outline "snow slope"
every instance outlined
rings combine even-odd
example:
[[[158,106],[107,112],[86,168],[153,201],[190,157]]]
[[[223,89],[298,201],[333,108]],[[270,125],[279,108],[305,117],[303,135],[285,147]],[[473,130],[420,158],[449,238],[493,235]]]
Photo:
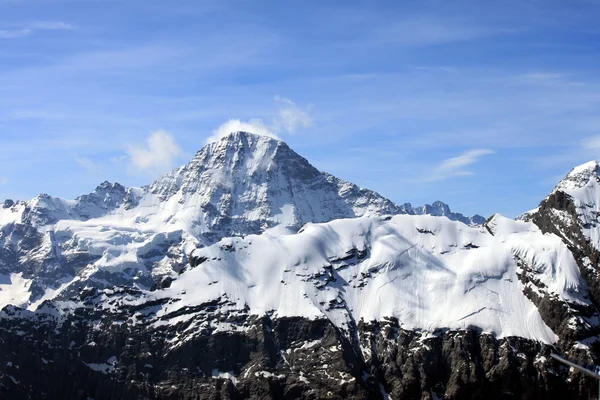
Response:
[[[524,287],[518,276],[521,272],[516,259],[525,260],[535,267],[535,279],[542,283],[549,295],[558,297],[567,303],[587,305],[587,291],[571,253],[555,235],[543,235],[534,224],[514,221],[495,215],[488,227],[468,227],[461,223],[429,216],[398,215],[393,217],[362,218],[338,220],[322,224],[308,224],[296,235],[251,235],[244,238],[226,238],[215,244],[192,252],[195,267],[185,271],[166,289],[146,293],[140,298],[121,300],[127,302],[156,304],[157,299],[165,300],[159,310],[154,310],[156,323],[161,325],[190,320],[189,332],[196,332],[209,326],[221,330],[235,329],[214,319],[194,320],[194,314],[182,312],[207,303],[228,300],[223,307],[223,313],[245,310],[256,315],[270,314],[274,317],[299,316],[310,318],[327,318],[344,331],[350,331],[356,322],[397,318],[403,328],[432,332],[439,328],[461,329],[474,326],[499,337],[516,336],[552,343],[558,338],[542,320],[536,307],[523,293]],[[118,306],[111,300],[111,310]]]
[[[238,131],[203,148],[190,163],[169,173],[146,188],[127,189],[117,184],[104,183],[93,193],[70,202],[42,195],[28,203],[16,203],[0,210],[1,273],[20,284],[0,295],[0,306],[17,303],[35,310],[45,299],[68,299],[82,288],[121,285],[143,289],[144,297],[132,300],[141,303],[160,297],[174,300],[156,314],[164,317],[183,308],[225,298],[232,311],[248,309],[257,316],[268,312],[280,316],[327,317],[346,330],[358,321],[397,317],[407,329],[463,328],[472,325],[500,336],[516,335],[551,343],[556,335],[541,321],[539,312],[523,293],[519,263],[531,265],[536,281],[544,283],[544,295],[557,296],[565,301],[586,303],[586,290],[570,252],[557,237],[542,234],[533,224],[511,221],[497,215],[484,226],[470,226],[449,219],[423,215],[382,216],[407,212],[383,197],[315,169],[281,141]],[[175,279],[170,288],[148,293],[154,282],[165,278]],[[429,212],[453,217],[448,207],[439,201]]]
[[[187,263],[187,256],[193,249],[214,243],[224,237],[272,232],[293,233],[307,222],[323,222],[339,218],[400,213],[400,207],[376,193],[318,171],[281,141],[243,132],[236,132],[205,146],[190,163],[167,174],[149,186],[142,188],[129,188],[105,182],[93,192],[73,200],[65,200],[43,194],[27,202],[6,201],[0,211],[0,274],[23,273],[24,279],[30,279],[31,304],[38,304],[40,300],[59,295],[69,297],[85,286],[104,287],[114,285],[123,285],[149,288],[163,277],[177,274]]]
[[[582,232],[584,235],[596,249],[600,250],[600,223],[599,219],[600,213],[600,164],[596,161],[591,161],[575,168],[554,188],[553,193],[561,191],[571,196],[576,209],[576,213],[579,221]]]

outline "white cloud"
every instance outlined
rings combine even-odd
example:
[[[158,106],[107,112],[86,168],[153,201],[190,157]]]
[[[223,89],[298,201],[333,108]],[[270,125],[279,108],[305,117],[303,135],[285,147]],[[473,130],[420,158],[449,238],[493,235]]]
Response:
[[[273,119],[272,129],[278,132],[280,131],[292,134],[295,133],[298,128],[308,128],[314,123],[308,112],[299,108],[292,100],[279,96],[275,96],[275,101],[280,104],[277,116]]]
[[[31,24],[31,28],[37,30],[71,30],[75,28],[71,25],[61,21],[42,21],[40,22],[36,22]]]
[[[139,172],[158,173],[162,172],[167,169],[172,167],[175,160],[182,155],[182,151],[172,136],[164,130],[158,130],[148,137],[146,145],[136,146],[130,145],[127,151],[130,163],[133,168]]]
[[[242,121],[238,119],[231,119],[218,127],[206,141],[208,143],[216,141],[234,132],[243,131],[269,137],[280,140],[279,134],[295,134],[299,128],[307,128],[313,125],[313,120],[307,111],[300,108],[292,100],[276,95],[274,99],[279,105],[277,113],[273,118],[270,124],[266,124],[262,119],[255,118],[248,121]]]
[[[7,184],[9,180],[7,179],[9,178],[4,177],[0,177],[0,185],[2,185],[2,186]]]
[[[206,141],[208,143],[216,141],[234,132],[242,131],[265,136],[271,137],[275,139],[280,139],[277,135],[269,130],[269,128],[259,119],[253,119],[246,122],[236,119],[231,119],[218,127]]]
[[[486,149],[475,149],[473,150],[469,150],[458,156],[449,158],[445,160],[435,168],[431,176],[426,180],[431,181],[437,181],[453,177],[474,175],[474,173],[464,168],[477,162],[482,156],[494,153],[492,150]]]

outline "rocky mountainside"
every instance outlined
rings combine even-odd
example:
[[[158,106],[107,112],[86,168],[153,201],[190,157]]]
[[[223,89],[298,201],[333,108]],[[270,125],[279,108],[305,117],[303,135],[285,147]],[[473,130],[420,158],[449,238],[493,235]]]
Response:
[[[560,365],[549,356],[552,351],[587,362],[597,362],[599,337],[598,237],[596,231],[598,164],[587,164],[572,171],[537,209],[514,221],[495,214],[486,221],[455,214],[441,201],[425,207],[398,206],[375,193],[318,171],[281,141],[245,133],[234,133],[203,148],[189,164],[173,171],[147,187],[129,189],[105,183],[92,194],[68,201],[42,196],[24,204],[7,202],[0,212],[0,301],[5,305],[0,312],[0,397],[11,399],[235,399],[240,398],[307,399],[510,399],[589,398],[596,395],[596,383]]]
[[[549,196],[541,202],[538,208],[522,215],[519,219],[535,223],[544,233],[553,234],[561,238],[573,255],[578,265],[579,270],[589,289],[590,299],[597,309],[600,305],[600,224],[598,218],[600,214],[600,165],[595,161],[579,166],[570,171],[564,179],[560,181]],[[600,328],[597,324],[593,326],[593,331],[596,335],[600,334]],[[596,354],[600,355],[600,347],[595,348]],[[595,336],[591,342],[598,346]]]

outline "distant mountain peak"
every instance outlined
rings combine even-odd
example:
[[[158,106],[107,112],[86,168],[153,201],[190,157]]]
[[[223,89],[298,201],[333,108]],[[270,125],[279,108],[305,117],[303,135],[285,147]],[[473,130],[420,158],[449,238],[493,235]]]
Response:
[[[405,203],[402,207],[404,211],[409,214],[422,215],[429,215],[441,217],[446,217],[452,220],[459,221],[469,225],[482,225],[486,220],[486,218],[480,215],[476,214],[472,216],[464,216],[463,214],[452,212],[449,206],[445,203],[439,200],[432,203],[431,205],[427,204],[417,207],[413,207],[411,203]]]

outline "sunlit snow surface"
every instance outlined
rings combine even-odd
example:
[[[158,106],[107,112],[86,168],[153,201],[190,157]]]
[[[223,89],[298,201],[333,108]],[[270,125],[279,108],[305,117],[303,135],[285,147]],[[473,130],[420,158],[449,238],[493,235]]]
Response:
[[[554,192],[560,190],[570,195],[573,199],[582,231],[596,249],[600,250],[600,223],[598,219],[600,215],[600,164],[596,161],[592,161],[581,165],[573,169],[555,188]]]
[[[32,282],[11,271],[0,277],[0,309],[7,304],[50,310],[42,301],[55,298],[66,299],[83,286],[110,287],[117,284],[147,288],[153,277],[174,276],[170,288],[133,295],[125,295],[114,301],[100,302],[97,307],[114,310],[128,304],[151,304],[154,324],[171,324],[194,318],[192,307],[221,298],[224,313],[237,310],[256,315],[293,316],[328,318],[343,330],[358,322],[396,318],[404,328],[432,331],[438,328],[458,329],[473,326],[501,337],[514,335],[552,343],[557,337],[543,322],[535,306],[525,296],[519,265],[527,265],[528,281],[541,283],[527,289],[542,296],[554,296],[563,301],[588,304],[587,288],[570,251],[556,235],[544,235],[534,224],[510,220],[497,215],[484,226],[470,226],[441,217],[401,215],[386,218],[380,215],[401,212],[397,206],[376,194],[318,171],[280,142],[239,133],[203,148],[191,162],[142,189],[124,188],[115,184],[102,184],[95,192],[70,202],[42,195],[29,202],[0,209],[0,225],[8,228],[27,220],[43,237],[27,256],[29,261],[43,261],[56,255],[57,262],[47,267],[61,269],[63,260],[84,257],[75,274],[64,273],[43,288],[43,294],[30,299]],[[560,185],[577,199],[582,217],[590,220],[586,231],[598,244],[598,229],[592,220],[599,205],[597,163],[574,170]],[[59,307],[65,313],[80,305],[76,301],[62,301]],[[178,274],[191,258],[195,267]],[[206,318],[197,324],[219,324]],[[225,324],[215,327],[222,330],[233,329]],[[7,235],[5,245],[16,246]],[[306,221],[332,221],[317,225]],[[218,238],[235,235],[213,244]]]
[[[254,315],[272,311],[275,317],[300,316],[311,318],[326,317],[343,329],[353,320],[381,320],[387,317],[396,317],[404,328],[432,331],[438,328],[459,329],[474,326],[501,337],[514,335],[553,343],[557,337],[543,322],[536,308],[523,294],[523,285],[517,277],[518,269],[515,256],[535,266],[536,278],[546,285],[549,292],[572,302],[586,302],[582,297],[588,294],[571,253],[556,236],[542,234],[534,224],[513,221],[497,215],[490,223],[491,234],[486,228],[474,228],[440,217],[399,215],[391,218],[363,218],[339,220],[323,224],[308,224],[301,233],[286,236],[254,235],[243,238],[228,238],[214,245],[194,252],[194,256],[208,259],[197,267],[183,273],[167,290],[146,293],[148,300],[163,296],[176,299],[158,312],[157,317],[169,314],[183,307],[196,305],[224,296],[236,303],[237,308],[242,309],[247,305]],[[345,256],[367,251],[362,258]]]
[[[227,299],[226,312],[238,310],[257,315],[269,313],[274,317],[295,316],[310,318],[327,318],[344,331],[357,322],[397,318],[402,327],[431,332],[438,328],[460,329],[474,326],[499,337],[519,336],[553,344],[558,338],[543,322],[535,306],[523,294],[524,286],[516,274],[521,273],[517,260],[527,264],[547,295],[555,296],[568,302],[588,304],[587,291],[572,255],[562,241],[554,235],[545,235],[532,223],[515,221],[496,215],[483,227],[473,227],[441,217],[399,215],[391,217],[367,217],[337,220],[321,224],[307,224],[299,233],[282,235],[273,230],[261,235],[227,238],[211,246],[194,250],[191,257],[198,265],[185,271],[174,280],[169,288],[155,291],[144,291],[134,296],[125,294],[116,301],[99,301],[99,307],[114,311],[123,306],[148,304],[152,309],[154,325],[170,325],[194,318],[194,313],[183,311],[217,299]],[[9,285],[11,299],[24,294],[28,283],[11,276],[17,285]],[[59,307],[64,314],[81,305],[66,300]],[[107,234],[105,241],[119,247],[113,232],[99,230],[98,235]],[[223,324],[218,330],[232,329]],[[94,237],[95,246],[103,241]],[[29,307],[34,309],[41,303],[37,302]],[[217,322],[204,320],[203,324]]]
[[[9,275],[0,275],[0,309],[6,305],[11,304],[19,306],[27,305],[30,295],[29,288],[31,284],[31,280],[23,278],[21,273],[14,273]]]
[[[35,262],[38,266],[30,276],[37,291],[29,300],[29,308],[52,296],[72,297],[83,286],[107,287],[121,285],[149,288],[166,276],[176,275],[187,263],[187,256],[195,248],[211,244],[224,237],[263,233],[294,233],[307,222],[324,222],[342,218],[400,213],[403,209],[378,194],[319,171],[281,141],[242,132],[237,132],[208,145],[198,152],[191,162],[170,172],[145,188],[128,188],[104,182],[91,193],[69,201],[42,194],[27,202],[18,202],[0,209],[0,245],[10,249],[9,255],[17,252],[20,258],[3,266],[7,273],[19,271],[26,262]]]

